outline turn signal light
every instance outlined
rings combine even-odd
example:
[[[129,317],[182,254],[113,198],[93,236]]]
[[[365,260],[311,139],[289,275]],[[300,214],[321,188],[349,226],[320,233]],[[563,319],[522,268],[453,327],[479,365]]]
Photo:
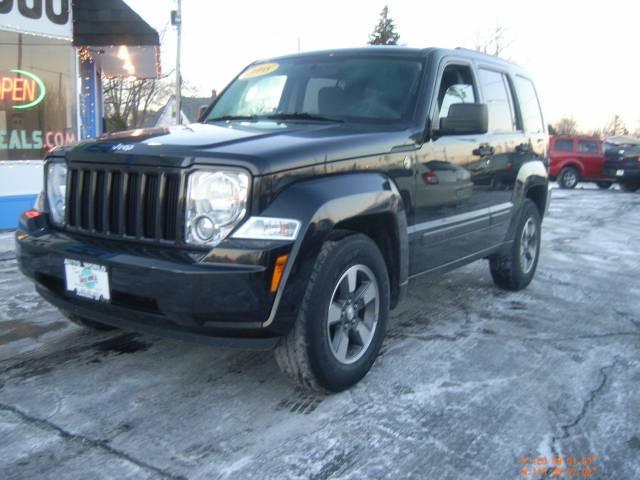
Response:
[[[24,212],[25,217],[30,218],[28,219],[39,217],[41,214],[41,212],[37,210],[32,210],[34,209]]]
[[[288,260],[288,255],[282,255],[277,258],[275,263],[272,277],[271,284],[270,292],[274,293],[278,290],[286,264]]]

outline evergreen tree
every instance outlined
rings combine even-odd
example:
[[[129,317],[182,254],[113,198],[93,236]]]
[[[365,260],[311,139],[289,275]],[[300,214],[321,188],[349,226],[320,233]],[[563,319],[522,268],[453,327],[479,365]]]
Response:
[[[381,12],[380,19],[369,39],[369,45],[397,45],[399,39],[399,35],[395,30],[396,28],[393,19],[388,17],[388,6],[385,6]]]

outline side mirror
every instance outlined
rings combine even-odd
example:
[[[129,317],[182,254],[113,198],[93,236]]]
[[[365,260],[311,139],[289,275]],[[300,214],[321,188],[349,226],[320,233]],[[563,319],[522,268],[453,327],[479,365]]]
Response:
[[[203,120],[203,116],[204,116],[209,107],[209,105],[201,105],[198,110],[198,119],[199,121]]]
[[[438,132],[439,136],[446,135],[483,134],[488,132],[488,110],[487,105],[483,104],[467,103],[458,103],[450,105],[447,117],[440,119],[440,128]]]

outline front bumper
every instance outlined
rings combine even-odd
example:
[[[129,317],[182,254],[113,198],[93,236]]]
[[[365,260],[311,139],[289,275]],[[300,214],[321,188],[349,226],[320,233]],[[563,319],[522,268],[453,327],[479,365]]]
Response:
[[[22,218],[16,234],[16,257],[22,272],[36,283],[37,290],[50,302],[59,308],[89,319],[126,329],[225,346],[253,349],[268,349],[274,347],[284,330],[273,313],[275,295],[269,289],[273,263],[278,256],[289,252],[291,245],[281,242],[232,241],[215,253],[135,244],[74,235],[49,228],[43,216],[33,219]],[[64,262],[67,258],[107,266],[112,300],[107,303],[81,298],[66,289]]]

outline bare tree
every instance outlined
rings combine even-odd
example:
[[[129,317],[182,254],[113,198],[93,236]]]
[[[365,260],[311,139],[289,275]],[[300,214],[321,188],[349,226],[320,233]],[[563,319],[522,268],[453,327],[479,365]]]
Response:
[[[594,128],[588,132],[588,136],[589,135],[593,137],[602,138],[603,136],[603,130],[600,128]]]
[[[152,110],[159,108],[169,95],[171,87],[164,80],[148,79],[130,79],[117,77],[115,78],[105,78],[103,82],[105,112],[107,123],[107,131],[112,132],[142,127]]]
[[[626,127],[622,119],[619,115],[615,115],[608,124],[605,130],[608,135],[616,136],[617,135],[628,135],[629,131]]]
[[[571,117],[565,117],[556,122],[553,127],[557,135],[575,135],[579,133],[576,120]]]
[[[505,58],[505,51],[513,44],[514,40],[510,34],[508,29],[497,22],[495,28],[487,32],[477,32],[475,50],[483,53]]]

